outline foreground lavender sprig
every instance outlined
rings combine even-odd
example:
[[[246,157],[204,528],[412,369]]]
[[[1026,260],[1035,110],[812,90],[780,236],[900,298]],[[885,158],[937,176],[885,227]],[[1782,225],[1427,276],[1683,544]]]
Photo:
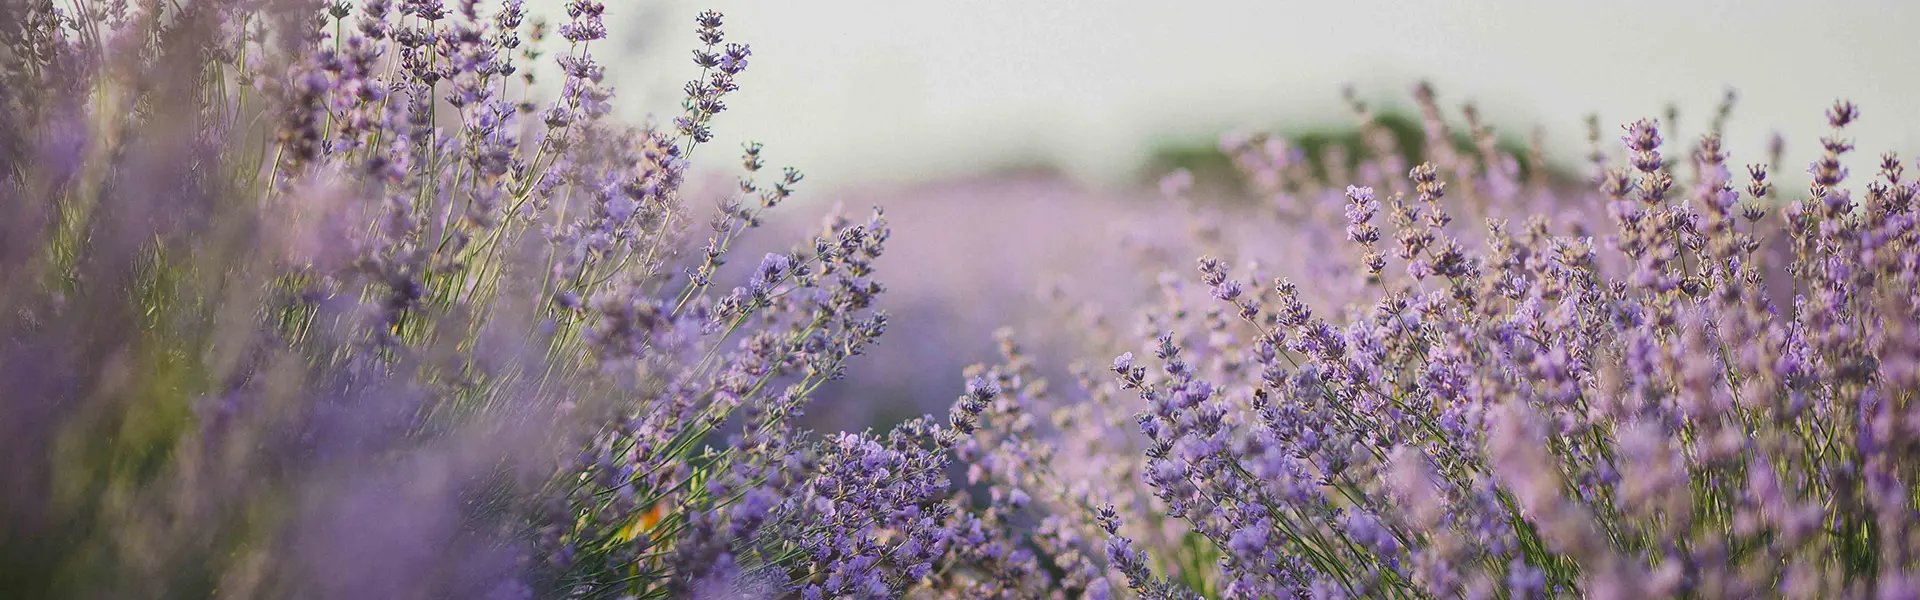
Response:
[[[740,274],[724,268],[733,246],[804,179],[791,167],[768,181],[759,144],[743,147],[744,176],[704,216],[687,174],[747,71],[750,47],[727,39],[718,12],[693,18],[700,43],[680,113],[668,125],[619,123],[595,44],[607,38],[607,3],[570,0],[550,62],[546,25],[516,0],[498,2],[234,0],[179,3],[83,3],[77,13],[38,0],[4,7],[5,160],[0,347],[10,457],[2,584],[22,596],[560,597],[740,597],[896,594],[926,577],[960,524],[942,469],[995,391],[976,385],[945,427],[918,420],[887,432],[810,436],[795,422],[822,384],[834,380],[887,329],[873,267],[891,233],[880,212],[854,219],[835,211],[811,239]]]

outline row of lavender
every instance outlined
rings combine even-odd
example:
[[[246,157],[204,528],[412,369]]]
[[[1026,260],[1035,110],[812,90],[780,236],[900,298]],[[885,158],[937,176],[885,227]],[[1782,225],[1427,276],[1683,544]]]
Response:
[[[1354,104],[1374,151],[1350,174],[1315,168],[1278,140],[1230,135],[1222,147],[1292,227],[1345,232],[1344,251],[1315,233],[1269,257],[1309,257],[1291,280],[1258,264],[1200,258],[1196,285],[1163,276],[1164,302],[1143,307],[1127,334],[1095,312],[1087,324],[1117,357],[1107,369],[1076,365],[1077,392],[1052,393],[1013,344],[994,373],[1011,392],[987,422],[1012,424],[972,474],[1003,490],[1071,490],[1040,501],[1046,523],[1106,539],[1105,558],[1141,596],[1486,597],[1912,597],[1916,461],[1911,401],[1920,382],[1920,256],[1913,244],[1915,186],[1894,154],[1883,155],[1858,200],[1847,185],[1845,129],[1860,117],[1853,104],[1836,103],[1805,193],[1774,190],[1766,163],[1747,166],[1738,185],[1713,126],[1678,160],[1663,158],[1659,125],[1643,120],[1623,127],[1627,164],[1615,166],[1595,137],[1591,192],[1557,185],[1543,172],[1520,173],[1469,109],[1466,135],[1451,133],[1429,88],[1417,89],[1430,160],[1407,168],[1363,104]],[[1025,410],[1060,404],[1052,444],[1035,445]],[[1064,473],[1055,456],[1101,456],[1080,473]],[[1200,237],[1216,236],[1225,215],[1197,211]],[[1244,255],[1248,242],[1216,241],[1220,255]],[[1163,187],[1178,199],[1191,182],[1175,173]],[[1454,225],[1461,211],[1484,220],[1483,228]]]
[[[183,595],[405,597],[1408,597],[1677,596],[1914,597],[1920,417],[1909,418],[1920,381],[1920,252],[1913,229],[1916,187],[1891,153],[1863,186],[1844,169],[1856,108],[1837,103],[1807,191],[1774,189],[1767,164],[1731,168],[1714,125],[1674,154],[1652,120],[1625,127],[1623,166],[1595,129],[1590,185],[1568,185],[1531,157],[1524,172],[1472,110],[1457,133],[1429,89],[1418,90],[1426,143],[1406,149],[1357,101],[1365,148],[1356,161],[1309,161],[1277,137],[1233,135],[1222,144],[1262,203],[1197,202],[1178,173],[1162,186],[1194,227],[1159,233],[1217,256],[1149,280],[1151,298],[1060,298],[1062,329],[1024,332],[1097,359],[1058,366],[1004,330],[999,364],[978,366],[950,414],[875,431],[812,435],[794,420],[887,329],[873,267],[890,236],[885,219],[832,216],[791,250],[723,269],[737,243],[801,183],[798,171],[767,172],[760,146],[743,147],[737,186],[709,194],[687,183],[689,166],[752,56],[710,12],[697,17],[696,73],[674,118],[635,127],[610,119],[613,95],[591,50],[605,35],[603,2],[569,1],[555,40],[518,2],[231,0],[147,3],[17,1],[0,13],[0,188],[7,198],[0,230],[0,446],[5,448],[0,588],[21,596]],[[1165,258],[1145,247],[1135,273],[1161,272]]]

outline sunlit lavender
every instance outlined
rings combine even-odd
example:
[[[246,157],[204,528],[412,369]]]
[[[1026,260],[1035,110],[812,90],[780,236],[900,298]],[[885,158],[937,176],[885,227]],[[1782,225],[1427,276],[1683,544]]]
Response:
[[[752,11],[651,13],[697,35],[676,101],[639,107],[617,94],[609,73],[633,66],[608,38],[626,4],[590,1],[14,0],[0,4],[0,526],[0,597],[445,598],[1920,598],[1920,181],[1905,179],[1909,157],[1853,145],[1859,132],[1897,126],[1842,98],[1822,113],[1748,116],[1820,123],[1826,137],[1736,158],[1726,128],[1742,98],[1732,90],[1704,117],[1549,123],[1528,139],[1500,133],[1482,108],[1409,80],[1386,107],[1361,90],[1326,90],[1350,109],[1333,135],[1240,129],[1151,167],[1151,176],[1121,190],[1077,185],[1040,169],[923,185],[812,191],[798,157],[761,143],[719,144],[730,106],[772,60],[728,32]],[[1542,136],[1584,139],[1585,154],[1561,161]]]

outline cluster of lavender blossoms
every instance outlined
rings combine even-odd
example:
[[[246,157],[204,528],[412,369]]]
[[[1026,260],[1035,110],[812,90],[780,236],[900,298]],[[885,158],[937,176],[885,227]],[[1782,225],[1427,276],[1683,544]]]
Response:
[[[988,486],[987,521],[1030,524],[992,543],[1017,567],[997,579],[1003,589],[1047,589],[1107,598],[1124,589],[1143,598],[1699,597],[1912,598],[1920,594],[1920,531],[1914,490],[1920,483],[1920,209],[1900,158],[1888,152],[1867,181],[1849,180],[1847,131],[1861,114],[1850,102],[1835,103],[1804,193],[1774,188],[1772,163],[1730,168],[1718,128],[1733,100],[1681,151],[1666,145],[1674,119],[1637,121],[1622,128],[1626,165],[1616,165],[1596,128],[1589,184],[1547,172],[1536,149],[1515,157],[1468,106],[1466,135],[1454,132],[1429,87],[1417,89],[1427,143],[1401,148],[1364,103],[1354,100],[1362,140],[1358,154],[1310,156],[1275,136],[1231,134],[1221,144],[1260,202],[1204,203],[1184,171],[1167,177],[1161,191],[1190,209],[1192,238],[1215,255],[1198,259],[1198,285],[1171,271],[1159,278],[1159,300],[1131,310],[1132,333],[1089,299],[1064,299],[1065,314],[1079,317],[1086,350],[1118,358],[1072,366],[1076,389],[1053,393],[1006,333],[1004,363],[986,370],[1008,393],[988,413],[989,427],[969,447],[972,479]],[[1250,210],[1278,217],[1245,240],[1231,235]],[[1053,410],[1051,428],[1033,421],[1039,406]],[[1484,225],[1463,228],[1453,216],[1468,215]]]
[[[886,431],[813,436],[794,423],[822,383],[836,378],[887,329],[872,266],[890,236],[884,218],[832,215],[800,245],[731,267],[732,248],[803,181],[797,170],[769,172],[759,144],[742,147],[737,184],[714,192],[688,184],[689,169],[750,63],[750,47],[727,40],[720,13],[697,15],[694,68],[677,115],[635,127],[613,118],[613,92],[592,49],[606,37],[607,2],[569,0],[558,28],[528,14],[521,0],[82,2],[18,1],[0,13],[0,276],[0,441],[11,461],[1,480],[0,596],[440,597],[879,597],[900,594],[964,539],[944,468],[995,390],[971,387],[947,421],[918,420]]]

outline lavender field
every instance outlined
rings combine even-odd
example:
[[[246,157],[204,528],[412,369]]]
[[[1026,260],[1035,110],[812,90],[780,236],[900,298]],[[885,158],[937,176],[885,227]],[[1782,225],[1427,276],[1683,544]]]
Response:
[[[1920,600],[1920,179],[1901,106],[1855,105],[1848,78],[1796,75],[1834,101],[1803,113],[1748,113],[1737,85],[1703,110],[1543,123],[1531,132],[1422,78],[1316,91],[1340,108],[1334,120],[1210,130],[1207,143],[1168,143],[1121,183],[1094,184],[1011,146],[966,174],[807,177],[810,156],[739,139],[729,108],[768,110],[787,90],[754,87],[781,59],[731,33],[761,16],[587,0],[0,0],[0,598],[957,598],[1838,598]],[[652,66],[608,31],[642,20],[697,40],[671,52],[676,94],[662,102],[615,94],[621,70]],[[1819,139],[1736,139],[1734,120],[1814,126]]]

